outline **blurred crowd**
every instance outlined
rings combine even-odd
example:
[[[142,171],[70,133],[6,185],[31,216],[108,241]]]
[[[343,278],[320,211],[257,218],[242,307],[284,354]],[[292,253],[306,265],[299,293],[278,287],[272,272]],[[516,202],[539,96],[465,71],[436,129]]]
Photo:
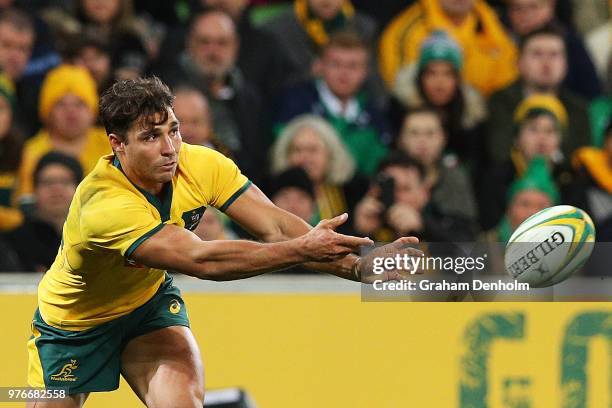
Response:
[[[557,204],[571,204],[586,210],[595,221],[598,241],[612,241],[612,0],[187,0],[165,1],[127,0],[0,0],[0,271],[45,271],[55,258],[68,208],[79,181],[93,169],[99,157],[112,151],[97,115],[99,97],[114,81],[156,74],[172,88],[183,141],[216,149],[235,160],[244,173],[278,205],[312,224],[347,211],[351,217],[340,230],[386,242],[402,235],[416,235],[424,241],[475,241],[506,242],[515,228],[532,213]],[[233,239],[247,234],[211,207],[195,231],[202,239]]]

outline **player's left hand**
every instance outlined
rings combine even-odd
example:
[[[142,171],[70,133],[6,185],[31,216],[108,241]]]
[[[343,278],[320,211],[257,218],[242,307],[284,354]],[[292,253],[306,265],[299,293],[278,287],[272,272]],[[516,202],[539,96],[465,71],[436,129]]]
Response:
[[[374,258],[380,258],[395,257],[398,255],[403,258],[405,254],[411,257],[421,257],[424,253],[420,250],[406,245],[419,243],[419,239],[415,237],[401,237],[393,242],[372,250],[366,255],[360,257],[356,264],[356,269],[362,283],[371,283],[377,280],[388,281],[409,279],[414,274],[420,274],[424,272],[419,270],[413,271],[401,268],[389,270],[385,270],[382,274],[374,274]]]

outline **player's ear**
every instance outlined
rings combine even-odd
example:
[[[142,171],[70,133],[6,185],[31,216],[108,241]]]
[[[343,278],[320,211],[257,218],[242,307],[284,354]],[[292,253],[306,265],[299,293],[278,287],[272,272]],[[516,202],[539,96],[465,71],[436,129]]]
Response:
[[[112,133],[110,134],[109,135],[109,141],[111,145],[112,150],[115,152],[122,152],[124,151],[124,147],[123,138],[113,133]]]

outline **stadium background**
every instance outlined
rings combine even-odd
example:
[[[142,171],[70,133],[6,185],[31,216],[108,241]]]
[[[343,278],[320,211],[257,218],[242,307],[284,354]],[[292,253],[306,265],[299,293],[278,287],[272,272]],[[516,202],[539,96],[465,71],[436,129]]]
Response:
[[[357,286],[327,277],[290,275],[291,284],[284,278],[258,279],[203,287],[188,279],[179,279],[205,363],[207,388],[239,386],[251,393],[260,408],[347,407],[385,407],[597,408],[612,407],[612,309],[608,303],[362,303]],[[25,344],[30,332],[29,324],[36,305],[35,286],[41,270],[28,276],[3,273],[0,279],[0,309],[2,313],[2,333],[0,337],[0,386],[25,386],[27,356]],[[70,24],[59,15],[48,14],[44,17],[67,31],[58,50],[43,41],[21,78],[12,78],[17,86],[18,109],[15,119],[24,129],[24,140],[34,135],[43,124],[39,117],[38,95],[26,91],[39,90],[46,74],[63,59],[76,59],[85,46],[101,47],[94,41],[71,49]],[[581,39],[589,39],[589,52],[600,50],[609,54],[610,1],[556,0],[556,20],[577,30]],[[601,148],[610,113],[610,73],[601,68],[599,52],[591,55],[599,76],[600,89],[589,88],[596,76],[580,77],[573,84],[584,98],[582,113],[589,112],[593,134],[590,138],[581,129],[572,137]],[[159,24],[185,26],[198,1],[135,1],[135,10],[148,24],[138,34],[160,39]],[[151,67],[141,60],[150,51],[129,43],[111,51],[114,74],[146,73]],[[385,1],[354,0],[355,10],[378,19],[380,31],[414,1]],[[118,392],[92,395],[87,407],[124,407],[141,405],[123,381]],[[43,7],[52,6],[70,14],[77,1],[23,0],[0,5],[3,9],[15,4],[38,18]],[[253,20],[259,24],[293,7],[291,2],[254,0]],[[0,171],[0,210],[10,207],[14,175],[3,167]],[[507,1],[488,1],[508,29]],[[496,219],[480,229],[494,231],[506,203],[477,203],[497,209]],[[10,257],[2,241],[15,242],[19,236],[0,234],[0,265]],[[8,211],[0,213],[0,230],[24,218]],[[500,128],[515,129],[511,111],[497,124]],[[260,85],[264,97],[275,74],[268,71]],[[0,96],[12,99],[14,90],[1,79]],[[538,181],[540,190],[552,197],[550,180]],[[31,247],[30,256],[39,250],[31,236],[19,237]],[[266,166],[246,162],[242,167],[255,173]],[[19,203],[26,214],[31,209],[32,201],[27,197]],[[225,227],[220,235],[227,239],[240,233]],[[589,36],[601,24],[606,30],[603,37]],[[0,151],[1,160],[8,160],[8,150]],[[513,64],[501,68],[505,71],[516,71]],[[302,187],[301,180],[291,179],[292,184]],[[570,121],[579,117],[569,112]],[[73,16],[83,25],[82,16]]]

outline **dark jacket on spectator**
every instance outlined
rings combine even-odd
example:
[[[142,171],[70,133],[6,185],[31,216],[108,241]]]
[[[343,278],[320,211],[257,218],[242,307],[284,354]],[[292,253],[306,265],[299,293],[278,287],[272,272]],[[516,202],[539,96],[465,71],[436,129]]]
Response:
[[[256,87],[261,95],[268,101],[288,79],[296,68],[281,50],[276,37],[269,32],[255,26],[251,23],[250,14],[250,8],[246,8],[236,26],[240,40],[240,47],[238,55],[237,66],[248,81]],[[161,45],[160,52],[159,64],[165,64],[169,61],[177,60],[184,50],[188,27],[184,25],[179,25],[169,29]]]
[[[32,271],[43,272],[47,270],[54,261],[61,243],[61,237],[53,226],[38,218],[34,216],[26,218],[25,222],[17,229],[6,234],[7,240],[17,255],[21,264],[25,271]]]
[[[271,33],[276,39],[280,50],[290,62],[293,69],[289,82],[295,84],[312,78],[312,65],[320,51],[299,22],[293,9],[282,13],[261,27]],[[358,33],[372,49],[376,49],[377,26],[374,20],[370,17],[357,12],[345,29],[351,29]],[[370,73],[365,86],[372,95],[376,105],[382,107],[386,105],[387,97],[383,82],[377,73],[376,58],[371,57]]]
[[[570,29],[566,29],[564,37],[565,41],[568,66],[568,71],[564,84],[571,90],[584,98],[590,100],[600,95],[601,88],[595,67],[581,37],[574,31]]]
[[[270,139],[264,131],[266,121],[262,107],[261,98],[255,87],[248,82],[237,68],[230,72],[227,79],[227,86],[223,92],[223,97],[217,98],[212,95],[207,86],[207,81],[201,75],[194,66],[187,54],[182,54],[177,63],[162,68],[157,74],[172,88],[182,85],[189,85],[200,89],[206,96],[209,102],[212,116],[214,131],[221,141],[232,153],[242,171],[257,184],[263,178],[266,166],[261,165],[264,159],[270,143]]]

